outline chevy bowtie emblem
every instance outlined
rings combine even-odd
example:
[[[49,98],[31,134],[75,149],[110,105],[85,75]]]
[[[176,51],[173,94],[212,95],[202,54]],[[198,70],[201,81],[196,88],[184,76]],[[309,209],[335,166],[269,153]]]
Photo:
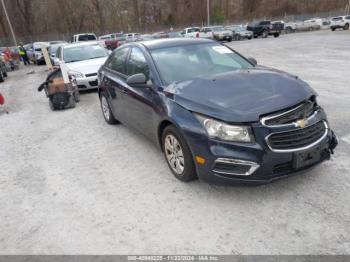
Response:
[[[302,120],[298,120],[296,123],[297,127],[304,128],[305,128],[308,123],[309,122],[305,119],[300,119]]]

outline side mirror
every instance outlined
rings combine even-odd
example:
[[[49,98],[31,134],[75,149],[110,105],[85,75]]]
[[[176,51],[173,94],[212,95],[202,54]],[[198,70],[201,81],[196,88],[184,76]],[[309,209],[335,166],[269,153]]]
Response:
[[[132,75],[127,78],[126,83],[131,86],[138,87],[142,87],[147,85],[147,81],[146,77],[143,73],[139,73],[139,74]]]
[[[258,64],[256,59],[252,57],[249,57],[248,60],[255,66]]]

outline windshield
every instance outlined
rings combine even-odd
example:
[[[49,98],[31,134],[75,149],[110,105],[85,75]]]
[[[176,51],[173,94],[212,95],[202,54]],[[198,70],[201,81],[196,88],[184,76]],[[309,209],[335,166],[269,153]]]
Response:
[[[158,49],[151,51],[152,56],[158,68],[164,84],[168,85],[174,82],[189,80],[197,77],[214,75],[242,69],[252,68],[253,66],[245,59],[225,46],[212,43],[214,44],[198,44],[192,45],[171,47]]]
[[[61,46],[63,45],[51,45],[49,48],[49,53],[54,54],[56,53],[57,49]]]
[[[80,61],[98,58],[105,57],[108,55],[108,51],[99,45],[97,44],[95,45],[86,45],[67,48],[64,49],[64,61],[67,63]]]

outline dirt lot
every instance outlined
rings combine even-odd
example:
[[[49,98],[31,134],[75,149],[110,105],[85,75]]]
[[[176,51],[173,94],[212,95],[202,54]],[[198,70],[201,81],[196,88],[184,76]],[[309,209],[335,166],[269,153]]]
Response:
[[[10,78],[0,85],[0,91],[6,95],[10,115],[0,114],[0,254],[137,254],[141,253],[164,254],[210,253],[215,254],[350,254],[350,110],[350,32],[339,31],[335,32],[327,31],[284,35],[277,39],[272,38],[238,42],[229,44],[245,55],[255,57],[260,64],[279,68],[300,76],[317,90],[320,102],[328,113],[329,119],[340,140],[340,144],[333,159],[310,171],[272,184],[256,187],[221,187],[211,186],[198,181],[188,184],[182,183],[173,178],[159,150],[141,135],[121,125],[109,126],[104,123],[96,93],[90,92],[82,95],[82,100],[76,109],[59,112],[51,112],[44,94],[36,91],[37,87],[45,78],[45,68],[32,66],[10,74]],[[29,70],[35,70],[35,74],[25,75]]]

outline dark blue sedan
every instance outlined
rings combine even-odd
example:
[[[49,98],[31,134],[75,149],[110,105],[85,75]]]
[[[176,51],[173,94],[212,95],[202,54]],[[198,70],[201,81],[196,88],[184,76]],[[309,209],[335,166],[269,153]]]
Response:
[[[338,141],[329,126],[324,110],[317,104],[315,92],[304,82],[297,77],[283,72],[259,66],[253,58],[248,59],[226,46],[211,40],[197,39],[167,39],[133,43],[124,45],[113,52],[99,71],[99,96],[104,119],[110,124],[122,123],[139,131],[159,145],[172,172],[179,179],[186,182],[198,178],[210,183],[229,184],[233,182],[243,182],[262,183],[271,181],[310,167],[329,159]]]

